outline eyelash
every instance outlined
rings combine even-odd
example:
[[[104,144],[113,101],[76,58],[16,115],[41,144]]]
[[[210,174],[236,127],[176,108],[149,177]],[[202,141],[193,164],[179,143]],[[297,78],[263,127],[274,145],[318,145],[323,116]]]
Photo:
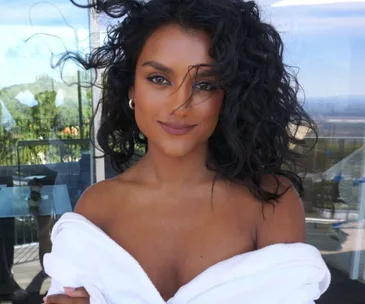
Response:
[[[196,84],[194,87],[201,91],[211,91],[216,89],[217,87],[217,86],[208,82],[203,82]],[[169,81],[162,76],[153,76],[146,78],[151,82],[158,85],[165,85],[170,84]],[[197,86],[199,86],[203,85],[210,87],[207,89],[202,89]],[[158,79],[162,80],[162,82],[159,82],[155,80]]]

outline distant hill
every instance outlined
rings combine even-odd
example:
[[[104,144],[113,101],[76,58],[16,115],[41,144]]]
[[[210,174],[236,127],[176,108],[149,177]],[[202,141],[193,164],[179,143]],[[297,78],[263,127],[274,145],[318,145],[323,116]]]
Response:
[[[361,117],[365,119],[365,96],[332,96],[327,97],[323,97],[311,98],[306,99],[304,107],[310,113],[314,115],[323,115],[333,117]]]
[[[62,92],[62,96],[63,102],[58,107],[60,118],[62,120],[69,124],[74,124],[78,122],[78,98],[77,85],[69,86],[63,82],[59,82],[47,76],[43,76],[38,78],[36,82],[10,86],[0,90],[0,98],[14,120],[15,121],[31,119],[31,106],[35,106],[28,101],[21,103],[16,97],[20,95],[35,95],[42,92],[49,91]],[[88,107],[90,103],[90,100],[86,100],[86,93],[85,89],[82,89],[83,94],[82,95],[83,103],[87,103]]]
[[[358,138],[359,140],[363,140],[365,133],[365,96],[337,96],[333,97],[308,98],[305,103],[304,107],[309,113],[318,125],[319,132],[319,136],[323,138]]]

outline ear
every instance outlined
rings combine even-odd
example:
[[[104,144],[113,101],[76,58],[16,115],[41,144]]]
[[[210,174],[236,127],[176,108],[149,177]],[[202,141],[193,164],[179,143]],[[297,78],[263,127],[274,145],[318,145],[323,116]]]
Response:
[[[128,94],[128,98],[130,99],[134,99],[134,88],[133,87],[129,89]]]

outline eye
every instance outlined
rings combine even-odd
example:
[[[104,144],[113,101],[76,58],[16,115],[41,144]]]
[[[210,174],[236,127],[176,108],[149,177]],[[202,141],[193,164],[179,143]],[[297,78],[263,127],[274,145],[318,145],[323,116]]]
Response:
[[[210,91],[216,89],[216,85],[210,84],[212,83],[203,82],[202,83],[196,84],[197,85],[193,86],[199,90],[204,91]]]
[[[147,79],[152,82],[156,84],[163,85],[168,85],[169,83],[170,82],[163,77],[161,76],[151,76],[153,77],[148,77]]]

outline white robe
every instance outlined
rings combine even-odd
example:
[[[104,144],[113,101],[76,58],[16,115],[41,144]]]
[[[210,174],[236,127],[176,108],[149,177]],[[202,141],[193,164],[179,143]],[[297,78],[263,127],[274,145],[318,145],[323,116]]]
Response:
[[[59,220],[54,227],[52,234],[53,249],[50,254],[45,255],[44,260],[45,271],[52,279],[51,287],[48,294],[64,293],[63,287],[85,287],[90,296],[90,303],[95,304],[234,304],[311,304],[327,290],[330,282],[330,273],[319,252],[315,247],[303,243],[289,244],[276,244],[251,252],[238,255],[213,265],[178,290],[174,297],[165,302],[139,263],[129,253],[110,238],[104,232],[81,215],[74,213],[66,213]]]

